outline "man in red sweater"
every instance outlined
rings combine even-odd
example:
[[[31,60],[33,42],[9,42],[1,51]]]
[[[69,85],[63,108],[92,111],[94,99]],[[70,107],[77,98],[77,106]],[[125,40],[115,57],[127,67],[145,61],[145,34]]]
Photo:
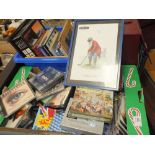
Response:
[[[90,47],[89,46],[88,53],[89,65],[93,64],[92,63],[92,58],[93,60],[94,65],[96,65],[97,59],[98,56],[100,59],[101,52],[101,48],[98,42],[94,40],[92,39],[94,38],[88,38],[88,42]]]

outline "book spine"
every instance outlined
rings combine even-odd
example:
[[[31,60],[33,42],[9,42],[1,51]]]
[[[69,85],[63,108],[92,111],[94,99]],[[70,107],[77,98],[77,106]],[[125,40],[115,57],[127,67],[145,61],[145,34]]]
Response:
[[[36,45],[33,49],[33,50],[37,56],[45,56],[43,54],[39,49],[39,47],[38,49]]]
[[[49,51],[50,55],[55,56],[55,54],[52,49],[51,51],[48,46],[45,45],[45,48]]]
[[[61,52],[62,51],[58,49],[56,50],[55,51],[55,55],[58,56],[63,56],[65,55]]]
[[[53,54],[46,45],[46,43],[43,47],[44,50],[48,52],[50,56],[53,56]]]
[[[64,56],[68,56],[68,55],[65,49],[61,46],[57,49],[60,49],[58,50],[62,52]]]
[[[61,48],[58,48],[58,50],[61,54],[63,56],[68,56],[65,51]]]
[[[47,56],[51,56],[51,55],[47,49],[46,50],[45,46],[42,46],[38,48],[43,52],[46,53]]]
[[[13,40],[12,41],[12,42],[15,47],[15,48],[19,50],[18,52],[19,52],[25,57],[35,57],[36,55],[34,53],[22,38],[21,37]]]
[[[49,56],[42,48],[38,47],[37,49],[41,52],[43,56]]]

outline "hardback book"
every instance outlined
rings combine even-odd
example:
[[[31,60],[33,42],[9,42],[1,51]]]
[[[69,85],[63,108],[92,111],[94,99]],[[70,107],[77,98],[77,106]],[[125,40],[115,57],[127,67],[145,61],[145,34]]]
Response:
[[[27,82],[24,80],[22,81],[15,86],[14,88],[10,89],[7,91],[3,93],[2,93],[1,97],[1,101],[2,107],[6,118],[7,117],[11,115],[17,111],[21,108],[26,104],[32,101],[35,97],[34,93]]]
[[[69,49],[71,40],[72,30],[72,21],[70,20],[66,20],[66,21],[62,30],[59,37],[58,42],[58,50],[62,52],[64,56],[67,56],[69,53]]]
[[[41,51],[39,48],[39,45],[42,40],[46,34],[47,30],[41,35],[43,36],[40,36],[40,37],[35,43],[32,47],[32,48],[35,52],[40,54],[40,56],[48,56],[45,51]]]
[[[56,56],[60,56],[56,54],[58,53],[54,52],[56,51],[56,46],[58,42],[58,38],[60,33],[56,28],[54,28],[49,37],[45,43],[42,47],[43,47],[43,49],[47,50],[50,54],[51,55]]]
[[[71,113],[77,116],[80,116],[80,118],[90,118],[94,119],[95,118],[100,121],[111,121],[113,116],[113,91],[102,90],[98,89],[94,89],[83,87],[77,87],[75,93],[70,110],[70,114]]]
[[[29,83],[38,91],[41,92],[45,92],[47,91],[58,84],[64,77],[64,73],[61,72],[51,67],[46,67],[48,68],[45,68],[42,72],[35,76],[29,79]]]
[[[41,37],[41,40],[38,44],[36,48],[43,53],[44,53],[48,56],[51,56],[51,54],[45,47],[44,48],[45,44],[49,38],[54,29],[52,26],[49,30],[46,30],[45,34],[44,34],[42,39]]]
[[[70,108],[72,104],[72,100],[71,98],[66,109],[65,113],[61,122],[60,127],[64,130],[68,132],[70,132],[78,134],[97,134],[101,135],[103,134],[104,126],[104,122],[95,121],[93,120],[83,119],[75,118],[77,119],[70,118],[67,116]]]

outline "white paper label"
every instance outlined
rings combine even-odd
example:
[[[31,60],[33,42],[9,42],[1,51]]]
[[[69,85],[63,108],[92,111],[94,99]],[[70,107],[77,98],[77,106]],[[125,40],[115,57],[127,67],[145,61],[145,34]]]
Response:
[[[142,125],[141,117],[140,116],[136,116],[133,118],[135,126],[141,127]]]

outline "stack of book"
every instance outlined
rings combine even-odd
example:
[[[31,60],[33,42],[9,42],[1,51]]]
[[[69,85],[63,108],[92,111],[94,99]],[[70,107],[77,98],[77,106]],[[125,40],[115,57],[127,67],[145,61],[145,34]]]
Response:
[[[74,98],[70,100],[61,123],[62,130],[63,129],[71,132],[75,132],[79,134],[103,134],[104,130],[104,124],[107,123],[111,124],[113,116],[113,91],[107,91],[103,90],[86,88],[82,87],[78,87],[75,91]]]
[[[55,28],[57,27],[51,27],[50,29],[46,29],[44,25],[42,24],[41,20],[25,20],[10,37],[9,40],[10,42],[19,53],[24,57],[34,57],[53,56],[67,56],[68,54],[68,49],[64,48],[64,44],[60,46],[62,35],[63,34],[64,36],[64,30],[66,33],[66,27],[64,27],[62,33]],[[66,25],[67,27],[69,26],[67,25]]]

